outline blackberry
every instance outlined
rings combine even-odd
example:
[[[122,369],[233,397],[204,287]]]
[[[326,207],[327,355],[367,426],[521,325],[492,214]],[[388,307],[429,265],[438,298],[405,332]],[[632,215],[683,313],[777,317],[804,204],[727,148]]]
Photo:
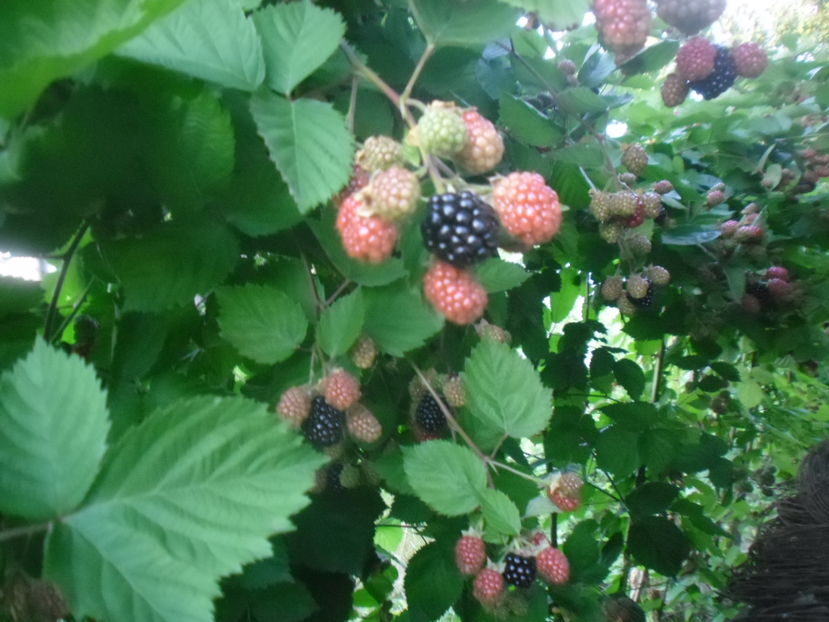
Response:
[[[762,282],[753,282],[746,285],[746,293],[753,295],[761,304],[763,306],[768,306],[772,301],[771,293],[767,284]]]
[[[714,65],[714,69],[709,76],[703,79],[689,82],[690,88],[702,95],[707,101],[716,98],[730,88],[735,82],[737,75],[736,64],[730,50],[723,46],[717,46],[717,53]]]
[[[505,568],[503,574],[505,581],[510,584],[520,588],[529,588],[533,583],[536,576],[536,561],[535,557],[524,557],[515,553],[508,553],[505,558]]]
[[[631,296],[627,296],[627,297],[633,305],[641,309],[647,309],[651,307],[653,302],[654,294],[654,287],[653,282],[649,284],[647,292],[645,296],[640,298],[634,298]]]
[[[430,198],[428,214],[421,227],[422,235],[427,249],[443,260],[461,269],[496,255],[499,223],[495,210],[472,192],[465,191],[459,194],[449,193],[435,195]]]
[[[344,467],[343,463],[334,463],[327,468],[325,473],[326,489],[331,492],[341,492],[345,490],[345,488],[342,484],[341,477]]]
[[[318,395],[313,398],[310,414],[303,423],[302,428],[307,440],[317,447],[327,447],[333,445],[342,439],[345,420],[345,415],[343,411],[337,409],[326,402],[323,397]]]
[[[421,400],[418,405],[415,414],[415,420],[418,426],[426,432],[435,433],[442,431],[446,424],[446,418],[440,406],[431,393],[427,393]],[[445,403],[444,406],[448,408]]]

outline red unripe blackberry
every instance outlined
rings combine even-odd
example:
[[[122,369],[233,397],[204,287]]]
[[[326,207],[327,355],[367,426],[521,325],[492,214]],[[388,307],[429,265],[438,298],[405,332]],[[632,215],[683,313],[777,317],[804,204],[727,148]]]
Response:
[[[767,269],[766,276],[769,279],[781,279],[785,281],[790,281],[790,275],[789,271],[785,267],[779,266],[772,266]]]
[[[670,193],[674,188],[672,183],[668,180],[662,180],[654,184],[654,191],[659,194],[662,195]]]
[[[343,369],[336,369],[324,380],[324,393],[325,401],[339,410],[345,410],[358,401],[361,395],[359,380]]]
[[[677,28],[686,35],[692,35],[712,24],[722,15],[726,5],[726,0],[655,0],[657,5],[657,13],[659,17],[669,24]]]
[[[396,225],[388,222],[377,216],[365,216],[366,207],[359,193],[350,196],[343,202],[337,215],[336,226],[347,254],[352,258],[370,263],[381,263],[391,256],[398,237],[398,230]]]
[[[717,46],[717,52],[714,69],[706,78],[699,80],[689,81],[689,87],[702,95],[707,101],[716,98],[730,88],[735,82],[737,75],[735,63],[733,58],[729,49],[722,46]]]
[[[276,411],[281,417],[295,427],[299,427],[309,414],[311,409],[311,396],[308,387],[302,386],[298,387],[292,387],[283,393],[277,405]]]
[[[429,433],[439,433],[443,431],[447,424],[446,416],[438,402],[431,393],[426,393],[421,399],[417,406],[415,413],[415,422],[419,428]],[[450,410],[448,406],[444,402],[443,406]]]
[[[722,204],[725,200],[725,192],[718,190],[711,190],[707,195],[707,206],[712,207]]]
[[[375,415],[364,406],[360,404],[356,404],[349,409],[346,420],[346,427],[351,437],[358,442],[369,444],[376,442],[382,435],[382,427]]]
[[[568,512],[574,511],[581,506],[581,498],[565,496],[558,488],[554,490],[548,490],[548,497],[560,510]],[[628,300],[627,296],[622,296],[617,303],[620,311],[626,315],[633,315],[636,311],[635,305],[626,310],[619,303],[624,300]]]
[[[750,42],[738,45],[733,49],[732,53],[738,75],[749,78],[755,78],[761,75],[765,70],[768,64],[768,57],[764,49],[757,43]]]
[[[570,568],[568,559],[560,549],[552,547],[547,547],[536,556],[537,570],[540,577],[551,584],[558,585],[565,584],[569,580],[570,572]]]
[[[676,73],[671,73],[666,78],[661,88],[661,96],[664,104],[669,107],[674,107],[683,103],[687,98],[690,88],[687,81],[683,77]]]
[[[720,224],[719,228],[721,233],[723,237],[730,237],[734,235],[740,226],[739,222],[735,220],[728,220]]]
[[[547,185],[540,174],[532,172],[515,172],[495,181],[493,188],[494,207],[504,228],[513,236],[525,244],[530,246],[547,242],[558,233],[562,218],[562,211],[557,193]]]
[[[779,278],[770,278],[767,283],[767,285],[771,298],[778,303],[785,303],[791,301],[795,292],[794,286],[789,281]]]
[[[491,568],[485,568],[476,576],[473,587],[473,596],[486,608],[491,608],[497,605],[503,597],[505,585],[503,576],[495,570]]]
[[[456,565],[461,574],[472,576],[478,574],[482,569],[487,560],[485,544],[483,540],[479,537],[471,535],[465,535],[459,539],[456,544],[454,552]]]
[[[735,239],[740,242],[756,242],[762,240],[764,233],[762,228],[756,225],[750,225],[746,226],[739,226],[734,235]]]
[[[616,53],[623,56],[630,56],[642,48],[646,42],[650,27],[651,15],[646,0],[595,0],[593,8],[596,18],[596,23],[605,46]]]
[[[462,118],[466,126],[468,139],[463,149],[456,157],[457,162],[468,172],[474,174],[480,174],[494,169],[501,161],[504,151],[503,139],[493,123],[484,117],[474,109],[463,111]]]
[[[451,322],[461,325],[471,324],[480,318],[483,314],[488,302],[487,292],[479,282],[469,273],[444,262],[435,262],[424,277],[424,292],[427,299],[435,308]]]
[[[679,50],[676,59],[677,72],[686,80],[700,80],[705,78],[713,72],[718,49],[711,41],[704,37],[694,37],[686,42]]]
[[[497,238],[499,223],[495,210],[474,193],[465,191],[459,194],[449,193],[434,195],[429,199],[427,215],[421,226],[421,231],[426,248],[443,260],[459,268],[464,268],[482,261],[497,254]]]
[[[475,330],[478,336],[483,340],[490,340],[509,345],[512,338],[510,333],[501,327],[494,324],[488,323],[485,319],[481,319],[475,326]]]
[[[646,216],[646,209],[643,197],[636,195],[636,210],[633,216],[624,221],[625,226],[629,228],[634,228],[638,227],[644,223]]]
[[[565,472],[560,477],[558,481],[558,489],[566,496],[574,498],[580,496],[584,483],[583,479],[578,474],[571,472]]]
[[[337,443],[342,439],[345,416],[344,412],[327,403],[322,396],[315,396],[312,401],[311,412],[302,425],[302,429],[308,441],[318,448],[328,447]]]
[[[511,552],[506,555],[504,562],[504,566],[503,577],[508,584],[521,588],[529,588],[533,583],[536,576],[536,559],[531,556],[524,556]]]

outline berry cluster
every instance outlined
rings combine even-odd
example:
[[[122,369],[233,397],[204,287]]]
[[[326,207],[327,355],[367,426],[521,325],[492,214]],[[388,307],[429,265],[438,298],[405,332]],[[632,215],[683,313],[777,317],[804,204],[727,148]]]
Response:
[[[382,435],[382,426],[373,413],[360,403],[361,391],[359,380],[343,369],[335,369],[315,387],[299,386],[290,388],[283,393],[276,407],[277,414],[295,428],[300,428],[308,441],[319,449],[333,448],[343,440],[346,430],[353,441],[366,444],[375,443]]]
[[[647,309],[652,306],[655,291],[655,287],[662,287],[668,285],[671,277],[669,271],[661,266],[653,265],[647,267],[643,272],[634,274],[625,279],[620,276],[610,277],[603,283],[600,292],[605,301],[615,303],[621,313],[628,315],[632,315],[640,309]]]
[[[415,437],[421,442],[442,437],[448,429],[448,423],[445,412],[454,413],[454,408],[458,408],[464,405],[466,396],[462,381],[458,375],[439,374],[432,368],[425,373],[426,381],[438,393],[439,402],[419,376],[414,377],[409,386],[409,392],[412,402],[410,414]]]
[[[502,563],[497,567],[490,563],[487,557],[486,545],[477,532],[467,531],[457,542],[455,548],[455,564],[462,575],[474,577],[473,588],[473,595],[488,611],[496,610],[503,601],[507,584],[523,589],[530,588],[538,577],[553,585],[560,585],[569,582],[570,570],[569,561],[560,549],[550,546],[548,540],[539,532],[540,538],[534,538],[519,550],[507,552]]]
[[[749,314],[757,314],[763,311],[770,311],[795,305],[800,297],[800,291],[797,283],[792,282],[789,270],[781,266],[771,266],[763,273],[751,273],[747,275],[745,293],[741,300],[741,308]]]
[[[663,84],[661,91],[663,102],[666,106],[673,107],[684,102],[690,89],[696,91],[707,100],[714,99],[732,87],[737,77],[755,78],[762,74],[769,62],[764,50],[757,43],[743,43],[732,48],[716,45],[705,37],[697,36],[686,41],[678,52],[676,60],[676,71],[668,76]]]
[[[591,195],[590,211],[600,223],[599,230],[601,236],[609,243],[617,243],[624,239],[633,240],[632,245],[635,254],[647,254],[650,250],[650,240],[639,234],[625,235],[626,229],[635,229],[644,223],[646,219],[655,219],[660,217],[663,212],[661,195],[654,192],[634,192],[630,190],[611,192],[592,190]]]
[[[721,223],[719,228],[721,235],[722,249],[723,255],[729,255],[738,244],[756,245],[763,241],[765,233],[763,228],[759,205],[755,203],[750,203],[742,210],[740,220],[730,219]]]
[[[800,154],[803,158],[806,170],[795,189],[796,192],[808,192],[814,189],[817,183],[820,179],[829,177],[829,154],[822,153],[812,148],[803,149]],[[784,174],[791,170],[789,169],[784,169]],[[782,185],[785,180],[780,180]]]

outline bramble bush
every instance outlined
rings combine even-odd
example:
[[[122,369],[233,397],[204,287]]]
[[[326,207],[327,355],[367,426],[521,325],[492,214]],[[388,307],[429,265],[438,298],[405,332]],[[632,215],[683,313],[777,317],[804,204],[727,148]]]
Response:
[[[710,35],[726,0],[595,0],[408,0],[330,2],[237,0],[5,0],[0,18],[0,250],[41,258],[57,268],[39,283],[0,276],[0,619],[161,622],[519,620],[729,620],[741,611],[728,583],[779,489],[791,481],[806,450],[826,434],[829,206],[824,178],[829,177],[829,66],[820,48],[790,32],[775,49]]]

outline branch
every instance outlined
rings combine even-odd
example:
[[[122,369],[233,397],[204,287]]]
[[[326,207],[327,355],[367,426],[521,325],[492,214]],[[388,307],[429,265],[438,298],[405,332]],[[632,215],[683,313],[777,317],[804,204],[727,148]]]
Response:
[[[0,542],[2,542],[16,538],[30,535],[46,531],[50,528],[51,523],[41,523],[39,524],[23,526],[0,531]]]
[[[52,329],[57,311],[58,302],[66,279],[71,262],[89,226],[89,222],[85,220],[71,241],[70,245],[63,257],[63,262],[53,295],[46,316],[44,330],[44,337],[47,341],[51,341],[52,337]]]

